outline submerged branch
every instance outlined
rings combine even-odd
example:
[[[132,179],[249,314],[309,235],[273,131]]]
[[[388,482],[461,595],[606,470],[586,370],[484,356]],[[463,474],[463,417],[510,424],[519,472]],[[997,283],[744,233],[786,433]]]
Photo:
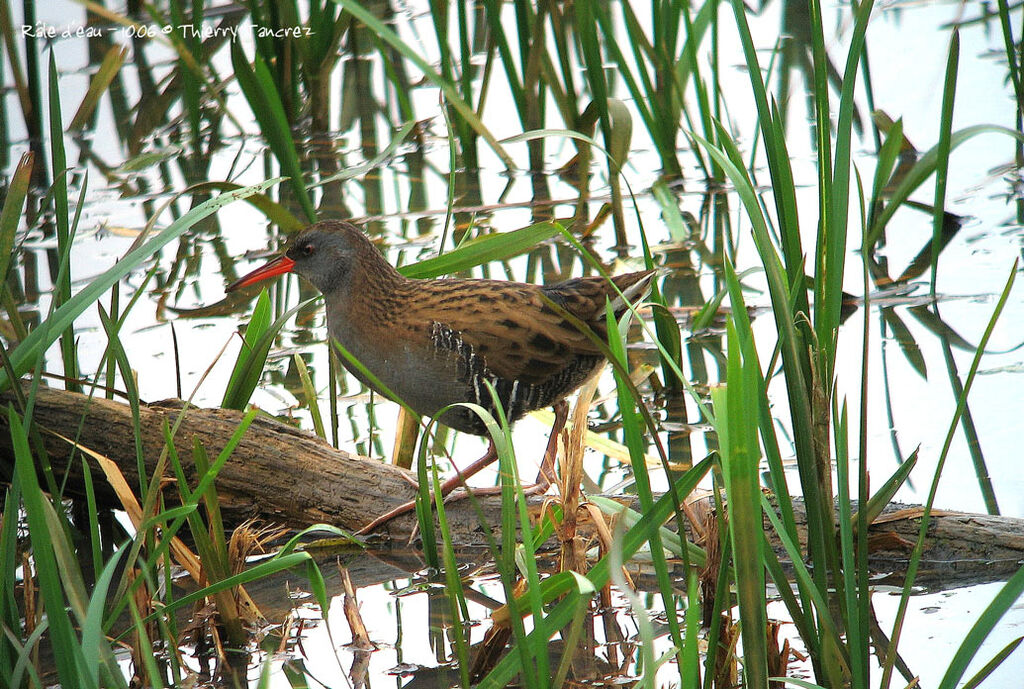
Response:
[[[412,472],[336,450],[314,436],[270,418],[260,417],[254,421],[215,481],[224,520],[233,525],[254,517],[296,530],[321,522],[355,532],[374,518],[415,497]],[[64,438],[70,438],[117,463],[129,486],[139,486],[132,414],[126,404],[55,389],[40,389],[33,413],[55,474],[65,478],[65,497],[84,496],[82,461],[92,461]],[[1024,519],[952,512],[933,512],[919,583],[947,588],[978,582],[1004,579],[1016,571],[1024,559]],[[891,505],[871,527],[871,569],[900,579],[919,527],[920,507]],[[190,458],[193,443],[199,441],[213,457],[224,447],[244,415],[237,411],[188,407],[174,437],[179,457]],[[147,475],[153,472],[164,446],[161,426],[165,422],[173,428],[185,406],[179,399],[141,405],[139,427]],[[476,510],[468,500],[452,501],[447,510],[456,545],[470,547],[486,544]],[[394,543],[404,544],[414,532],[415,519],[410,513],[383,525],[380,535]],[[9,432],[0,429],[0,481],[8,481],[14,470]],[[478,499],[489,524],[500,524],[500,496],[485,496]],[[119,509],[115,493],[105,483],[97,482],[97,498],[103,507]],[[164,489],[167,505],[174,505],[177,489]],[[195,467],[186,467],[189,484],[196,485]],[[13,393],[0,395],[6,403],[14,403]],[[587,515],[580,513],[580,528],[585,531]],[[538,512],[543,498],[538,498],[533,506]],[[802,505],[796,500],[799,520]]]

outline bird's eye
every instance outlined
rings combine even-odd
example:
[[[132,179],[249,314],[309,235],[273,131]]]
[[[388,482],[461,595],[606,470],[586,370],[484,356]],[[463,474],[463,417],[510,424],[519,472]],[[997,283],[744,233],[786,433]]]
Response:
[[[315,248],[312,244],[306,243],[308,244],[303,244],[300,248],[302,255],[306,257],[312,256],[315,252]]]

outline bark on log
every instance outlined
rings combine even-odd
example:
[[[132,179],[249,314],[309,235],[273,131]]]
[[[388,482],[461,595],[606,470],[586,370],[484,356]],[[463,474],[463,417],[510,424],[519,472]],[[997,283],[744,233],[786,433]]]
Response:
[[[334,449],[313,435],[273,419],[257,416],[217,478],[216,485],[224,518],[234,524],[255,516],[294,529],[325,522],[352,531],[416,495],[407,471]],[[70,438],[115,462],[132,488],[139,485],[132,416],[128,404],[59,390],[40,388],[33,411],[34,422],[43,430],[43,440],[56,473],[68,472],[67,495],[83,495],[81,456],[65,438]],[[188,407],[178,399],[141,405],[139,425],[147,476],[152,476],[165,443],[162,428],[164,422],[173,428],[184,410],[184,416],[174,437],[176,451],[186,468],[190,485],[195,486],[196,474],[191,460],[194,441],[200,442],[211,459],[218,455],[238,428],[244,414],[234,410]],[[0,476],[6,478],[13,472],[13,455],[5,414],[0,416]],[[393,536],[412,533],[413,519],[397,519],[390,525]],[[115,494],[97,481],[98,499],[108,506],[117,506]],[[14,401],[12,392],[0,395],[5,405]],[[172,504],[177,491],[172,487],[164,490]]]
[[[238,523],[253,516],[297,530],[316,523],[327,523],[354,532],[377,516],[415,497],[410,472],[334,449],[317,438],[273,419],[257,417],[216,479],[222,514],[228,523]],[[40,389],[33,412],[56,474],[66,475],[67,496],[83,495],[82,458],[64,438],[77,438],[80,444],[116,462],[130,486],[138,486],[132,415],[126,404],[52,389]],[[1024,519],[934,511],[918,582],[952,586],[1003,579],[1015,572],[1024,560]],[[919,508],[894,505],[872,525],[872,569],[902,574],[919,528]],[[190,468],[193,442],[199,441],[212,459],[223,449],[244,416],[235,410],[187,408],[175,438],[177,453]],[[164,445],[162,423],[174,426],[185,405],[177,399],[141,406],[140,415],[141,436],[147,474],[152,474]],[[485,544],[476,511],[468,501],[456,501],[447,510],[456,545],[471,547]],[[8,480],[13,471],[13,455],[5,414],[0,416],[0,480]],[[382,535],[398,544],[407,541],[416,523],[409,515],[394,519],[382,528]],[[489,524],[499,524],[499,498],[485,496],[479,500]],[[101,480],[95,482],[101,504],[118,507],[113,491]],[[172,504],[178,490],[168,486],[164,493]],[[0,395],[7,404],[15,401],[12,392]],[[190,485],[195,485],[195,470],[186,471]]]

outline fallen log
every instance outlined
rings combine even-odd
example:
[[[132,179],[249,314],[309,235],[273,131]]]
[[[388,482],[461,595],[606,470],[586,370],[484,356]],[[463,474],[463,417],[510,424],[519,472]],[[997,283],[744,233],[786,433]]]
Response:
[[[254,517],[295,530],[323,522],[352,532],[415,496],[411,472],[337,450],[312,435],[270,418],[257,416],[219,474],[216,483],[222,515],[232,525]],[[68,498],[84,495],[82,461],[90,461],[67,438],[117,463],[129,486],[139,486],[132,415],[127,404],[44,387],[36,397],[33,415],[55,472],[63,479]],[[1024,519],[941,511],[934,511],[918,583],[950,586],[1004,579],[1017,571],[1024,559]],[[139,427],[147,475],[152,475],[164,446],[163,425],[178,426],[174,439],[178,456],[182,458],[190,485],[195,485],[196,473],[190,459],[194,441],[202,444],[211,458],[219,453],[237,429],[244,415],[236,410],[189,408],[179,399],[141,405]],[[920,508],[892,504],[871,527],[872,571],[890,572],[900,579],[919,530]],[[465,500],[451,503],[447,511],[456,546],[477,547],[486,543],[476,510]],[[405,543],[415,531],[415,517],[406,514],[381,526],[380,535],[394,543]],[[0,480],[8,481],[13,471],[13,452],[5,414],[0,417]],[[499,498],[485,496],[478,501],[489,524],[500,524]],[[96,482],[97,498],[103,506],[119,508],[114,492],[100,480]],[[164,488],[169,504],[177,495],[175,488]],[[5,404],[15,402],[11,391],[0,395]],[[802,504],[796,501],[798,524],[802,529]],[[772,528],[765,528],[771,542],[779,550]]]
[[[317,523],[327,523],[352,531],[416,495],[412,475],[403,469],[337,450],[313,435],[266,416],[256,416],[217,478],[216,485],[224,519],[236,524],[255,517],[296,530]],[[130,487],[139,485],[132,414],[129,406],[112,400],[42,387],[35,400],[33,418],[40,430],[55,473],[66,474],[66,496],[84,496],[81,464],[84,459],[68,438],[116,463]],[[165,444],[162,425],[177,426],[173,441],[191,486],[195,485],[197,472],[191,462],[193,443],[198,441],[212,458],[222,451],[242,421],[244,414],[235,410],[198,408],[175,399],[140,405],[139,431],[147,476],[152,475]],[[13,469],[13,456],[5,414],[0,417],[0,476],[9,477]],[[390,536],[410,535],[415,519],[399,519],[389,524]],[[104,506],[118,507],[114,491],[97,483],[98,498]],[[14,401],[12,392],[0,395],[5,405]],[[172,502],[177,493],[173,488],[164,492]]]

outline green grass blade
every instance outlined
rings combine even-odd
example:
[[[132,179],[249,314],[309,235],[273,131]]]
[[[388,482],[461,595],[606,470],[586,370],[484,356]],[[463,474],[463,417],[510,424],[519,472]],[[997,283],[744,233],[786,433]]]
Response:
[[[937,269],[945,221],[946,190],[949,173],[949,158],[951,149],[952,123],[959,59],[960,42],[958,30],[954,29],[951,36],[946,68],[940,121],[939,140],[936,147],[937,155],[935,176],[934,209],[931,260],[931,276],[930,287],[932,298],[936,296]]]
[[[51,49],[49,57],[49,116],[51,159],[53,178],[52,200],[54,209],[57,241],[57,253],[60,258],[60,267],[54,283],[54,303],[59,306],[69,300],[71,295],[71,282],[70,259],[72,236],[70,226],[66,155],[64,145],[64,134],[61,115],[60,91],[54,54]],[[77,355],[73,325],[69,324],[60,334],[60,349],[67,389],[77,391],[78,385],[73,381],[78,378]]]
[[[757,389],[755,360],[752,340],[741,344],[733,324],[728,322],[728,372],[726,388],[712,388],[712,397],[718,422],[717,433],[720,442],[729,508],[729,529],[737,587],[746,687],[767,689],[766,609],[764,567],[761,554],[763,521],[761,510],[758,464],[759,456],[756,425],[748,421],[757,417],[756,398],[751,392]]]
[[[839,603],[846,630],[847,651],[850,657],[850,666],[853,686],[868,686],[870,657],[869,630],[862,625],[868,618],[869,598],[860,597],[861,587],[858,579],[864,565],[858,566],[855,517],[852,513],[852,507],[847,406],[843,404],[838,413],[833,412],[838,494],[838,512],[837,529],[839,533],[840,546],[842,589],[840,593],[845,596]],[[860,538],[867,538],[861,531]]]
[[[682,539],[679,534],[665,526],[661,526],[659,530],[663,546],[676,557],[686,559],[696,567],[703,567],[706,562],[706,553],[701,547],[687,540]],[[637,511],[624,507],[620,501],[613,498],[597,495],[590,495],[587,500],[596,506],[605,514],[615,517],[623,523],[627,529],[648,518],[646,513]]]
[[[32,683],[28,686],[37,687],[42,687],[46,686],[40,678],[33,664],[40,643],[44,634],[49,630],[48,622],[44,617],[21,646],[9,628],[3,628],[6,638],[16,649],[16,661],[12,673],[4,677],[10,677],[8,686],[15,687],[23,686],[22,679],[27,672]]]
[[[916,465],[918,456],[918,448],[911,455],[911,456],[903,462],[893,474],[870,499],[866,505],[864,514],[867,524],[871,524],[882,512],[884,508],[907,479],[910,473]]]
[[[1024,642],[1024,636],[1015,639],[1008,644],[998,653],[977,673],[963,685],[962,689],[975,689],[982,684],[995,669]]]
[[[88,653],[83,654],[91,676],[99,683],[101,659],[105,664],[108,676],[121,676],[116,667],[113,654],[103,628],[104,614],[107,601],[107,595],[122,555],[128,550],[129,544],[125,542],[106,563],[100,576],[93,586],[81,631],[83,649],[89,649]],[[119,684],[126,685],[122,680]]]
[[[654,658],[655,639],[649,611],[640,596],[634,592],[622,573],[623,562],[620,545],[614,535],[621,535],[621,525],[617,525],[617,534],[613,535],[611,546],[609,550],[611,581],[627,600],[637,624],[637,636],[640,648],[638,660],[643,672],[634,685],[642,689],[654,689],[658,664]]]
[[[17,376],[24,375],[64,329],[71,327],[75,319],[95,302],[115,283],[164,246],[183,234],[199,221],[209,216],[230,203],[261,192],[281,181],[277,178],[215,197],[191,209],[157,235],[129,252],[110,268],[97,277],[88,285],[55,310],[45,322],[34,330],[10,354],[11,365]],[[6,389],[11,383],[5,371],[0,370],[0,390]]]
[[[1024,567],[1022,567],[1006,583],[992,601],[981,614],[954,655],[937,689],[956,689],[969,664],[1002,616],[1015,605],[1024,593]]]
[[[745,58],[746,65],[757,109],[759,127],[764,140],[779,226],[787,229],[783,234],[783,249],[790,285],[795,290],[802,289],[802,280],[804,253],[801,245],[794,180],[781,119],[776,117],[769,102],[757,54],[757,50],[746,18],[747,8],[743,0],[732,0],[731,3]],[[798,292],[797,311],[808,312],[806,296]],[[724,144],[730,140],[727,132],[721,132],[718,144]]]
[[[291,233],[299,231],[307,224],[297,217],[284,205],[275,201],[263,193],[254,193],[246,197],[245,201],[261,212],[271,224],[277,225],[285,233]],[[209,181],[190,185],[181,193],[186,193],[202,195],[211,190],[222,192],[232,192],[248,188],[231,182],[215,181]]]
[[[254,409],[249,409],[239,422],[237,427],[214,462],[206,473],[201,476],[193,491],[181,478],[177,486],[182,495],[189,496],[183,507],[194,507],[213,485],[223,466],[228,460],[254,419],[258,412]],[[163,527],[163,537],[149,555],[153,562],[165,556],[169,549],[173,538],[194,510],[181,509],[176,515],[171,523]],[[122,612],[125,602],[122,594],[131,589],[123,579],[117,594],[118,604],[114,606],[111,615],[111,621]],[[167,440],[167,455],[172,456],[176,471],[180,471],[180,464],[173,449],[172,432],[165,422],[163,432]],[[128,559],[129,563],[133,562],[142,541],[137,539]],[[143,506],[143,513],[155,512],[154,506],[148,503]],[[155,473],[154,479],[162,475],[162,469]],[[157,467],[162,467],[163,457]]]
[[[828,207],[824,246],[818,246],[818,252],[825,258],[821,270],[815,273],[815,326],[819,343],[825,347],[826,378],[830,379],[834,364],[837,333],[842,317],[843,284],[847,242],[853,146],[852,141],[853,118],[856,112],[855,90],[859,63],[863,50],[868,23],[875,0],[863,0],[856,9],[854,26],[850,41],[840,97],[838,118],[835,137],[835,161],[829,187],[821,189]],[[821,41],[820,57],[816,52],[815,71],[819,68],[818,59],[822,59],[821,71],[825,71],[829,65],[822,34],[815,34],[815,46]],[[818,123],[819,138],[828,141],[829,114],[827,109]],[[827,81],[818,87],[828,93]],[[819,166],[823,165],[822,153],[819,149]]]
[[[297,552],[278,558],[274,558],[256,565],[240,573],[209,585],[175,600],[169,604],[143,618],[144,623],[155,621],[159,616],[170,615],[180,609],[191,605],[217,593],[250,583],[296,567],[303,566],[312,556],[305,552]]]
[[[102,96],[116,76],[129,52],[128,46],[118,44],[111,47],[107,52],[100,66],[90,81],[89,87],[79,107],[68,126],[68,131],[74,131],[86,127]]]
[[[844,647],[841,641],[841,637],[830,614],[827,599],[828,590],[822,591],[815,583],[805,563],[798,543],[789,537],[771,506],[766,496],[762,496],[763,513],[767,515],[775,530],[792,564],[795,578],[802,582],[819,616],[819,635],[811,641],[817,644],[827,643],[842,655]],[[796,624],[804,624],[807,630],[815,614],[815,609],[809,607],[803,610],[804,621],[800,622],[794,620]],[[789,578],[779,569],[780,579],[776,579],[776,585],[781,589],[786,586]],[[764,537],[763,545],[766,559],[774,557],[774,553],[769,552],[771,548]],[[838,658],[845,666],[848,674],[848,659],[844,657]]]
[[[899,183],[889,196],[889,202],[875,220],[869,231],[867,245],[872,247],[876,244],[889,221],[898,209],[906,202],[910,195],[936,171],[939,157],[938,144],[925,153],[901,179]],[[993,133],[1004,134],[1024,143],[1024,133],[1005,127],[994,125],[973,125],[952,133],[949,144],[951,152],[964,143],[981,134]]]
[[[327,439],[326,433],[316,391],[308,369],[305,362],[300,354],[296,353],[293,358],[303,390],[310,413],[314,432],[317,436],[326,441]]]
[[[261,290],[249,321],[244,331],[243,342],[224,393],[221,404],[222,408],[243,409],[258,381],[258,375],[265,362],[266,352],[258,362],[257,379],[252,380],[246,374],[249,360],[254,357],[258,357],[257,344],[270,327],[271,319],[271,307],[267,289]]]
[[[210,580],[222,578],[230,573],[230,569],[225,531],[218,501],[215,484],[211,483],[203,495],[199,497],[205,508],[206,523],[199,517],[199,510],[191,512],[193,526],[201,527],[194,531],[201,531],[202,535],[193,534],[198,543],[204,543],[206,550],[201,554],[204,570]],[[193,437],[192,457],[198,476],[204,476],[210,472],[209,456],[198,437]]]
[[[437,518],[442,539],[443,572],[452,627],[451,634],[454,638],[455,652],[463,687],[470,687],[469,673],[470,669],[469,646],[464,622],[468,622],[468,617],[465,613],[467,609],[457,560],[455,556],[450,527],[447,518],[436,462],[432,467],[431,478]],[[425,464],[425,458],[421,457],[420,464]],[[421,443],[421,448],[426,448],[426,443]]]
[[[884,660],[881,686],[887,687],[896,661],[897,649],[900,639],[913,585],[920,562],[931,516],[931,511],[937,492],[941,476],[950,447],[973,384],[988,342],[1012,290],[1020,260],[1015,260],[1005,285],[977,347],[957,405],[936,464],[930,489],[921,517],[919,536],[910,557],[900,602],[897,609],[889,644]]]
[[[394,136],[386,148],[370,160],[357,165],[348,166],[343,170],[308,185],[307,189],[313,189],[333,182],[355,178],[364,175],[372,170],[380,167],[394,157],[398,149],[416,128],[417,122],[411,121],[404,124]]]
[[[546,528],[551,525],[551,520],[545,519],[535,535],[524,510],[515,508],[517,498],[520,506],[525,504],[509,427],[503,408],[498,402],[494,388],[488,382],[488,388],[498,419],[479,406],[468,403],[464,405],[479,416],[493,441],[498,460],[501,491],[501,545],[497,544],[472,492],[468,496],[477,510],[482,529],[493,556],[506,600],[514,600],[517,580],[517,560],[523,560],[525,565],[518,570],[527,569],[531,584],[527,590],[530,609],[538,616],[544,602],[537,579],[536,565],[530,563],[534,554],[534,543],[545,543],[554,531]],[[515,641],[514,649],[526,671],[521,674],[522,682],[528,687],[545,686],[540,672],[533,671],[540,665],[549,665],[546,645],[538,645],[538,641],[527,636],[522,617],[513,614],[509,620]],[[524,536],[522,548],[516,548],[517,516],[519,529]]]
[[[607,302],[605,315],[611,359],[621,364],[614,367],[617,390],[618,405],[622,421],[624,438],[630,454],[630,463],[642,513],[648,513],[653,507],[654,502],[644,449],[643,438],[644,427],[637,409],[639,402],[633,393],[633,388],[623,374],[627,369],[626,344],[610,302]],[[673,583],[670,576],[659,529],[651,529],[649,536],[650,548],[662,602],[666,611],[672,611],[667,617],[670,635],[676,648],[682,648],[684,644],[677,615]],[[627,311],[622,319],[627,324],[631,314]]]
[[[787,278],[786,271],[772,243],[767,224],[752,182],[741,166],[739,152],[724,130],[720,137],[723,150],[694,134],[694,139],[707,149],[712,158],[723,170],[734,186],[751,222],[754,241],[766,273],[786,379],[786,388],[795,439],[801,483],[807,500],[808,546],[812,560],[822,565],[813,569],[819,588],[827,589],[825,567],[828,539],[832,537],[832,502],[825,496],[819,496],[815,454],[811,432],[815,426],[811,410],[807,347],[795,314],[796,304],[807,299],[803,292],[803,267],[798,268],[800,277],[793,285]]]
[[[256,118],[261,130],[283,171],[290,179],[297,198],[309,222],[316,220],[316,212],[306,187],[296,147],[282,101],[266,63],[258,53],[254,58],[254,63],[251,67],[239,42],[234,40],[231,47],[231,59],[237,81]]]
[[[674,514],[676,504],[685,499],[712,467],[713,459],[709,457],[703,460],[677,479],[671,490],[660,497],[638,523],[631,527],[622,538],[622,558],[629,559],[646,543],[650,540],[650,532],[658,528]],[[542,585],[543,599],[546,603],[567,592],[570,582],[561,575],[555,575],[545,580]],[[586,575],[596,588],[601,588],[609,581],[610,571],[610,560],[605,556],[594,565]],[[517,600],[513,605],[517,610],[522,607]]]
[[[134,597],[128,596],[129,608],[133,626],[136,632],[140,650],[141,660],[145,668],[145,677],[154,689],[163,689],[162,677],[156,662],[156,658],[149,635],[139,613]]]
[[[528,98],[530,94],[525,90],[514,60],[501,10],[505,4],[497,0],[484,0],[484,6],[491,34],[496,44],[504,69],[503,73],[517,109],[521,123],[527,127],[529,107]],[[527,58],[526,51],[531,50],[535,47],[528,41],[520,41],[519,52],[523,59]],[[527,7],[524,3],[516,7],[521,10]],[[543,49],[543,44],[537,46],[537,48]]]
[[[642,522],[629,529],[621,539],[621,558],[626,559],[631,558],[643,544],[649,541],[651,531],[667,520],[675,512],[675,506],[689,495],[710,469],[713,463],[712,458],[706,458],[676,480],[669,492],[662,496],[646,514]],[[533,643],[543,643],[570,622],[577,608],[570,596],[560,602],[541,619],[535,619],[535,629],[528,635]],[[495,689],[506,687],[515,675],[522,671],[522,658],[516,654],[509,654],[499,662],[488,676],[478,685],[478,689]],[[548,602],[571,592],[575,586],[573,576],[569,573],[562,573],[545,579],[541,586],[542,600]],[[595,590],[604,586],[610,579],[611,559],[607,554],[593,566],[586,576]],[[524,606],[518,599],[510,599],[511,615],[517,615]]]
[[[558,223],[542,222],[509,232],[484,235],[464,242],[457,248],[447,252],[443,255],[400,267],[399,272],[409,278],[430,278],[464,271],[476,266],[496,261],[503,261],[535,248],[538,244],[559,234],[563,230]]]
[[[448,104],[452,106],[472,129],[484,139],[508,169],[513,169],[515,165],[514,161],[495,138],[472,108],[463,98],[452,81],[444,79],[420,54],[418,50],[405,42],[387,25],[360,3],[355,0],[333,0],[347,11],[419,69],[425,77],[442,91]]]
[[[47,520],[44,503],[47,499],[40,488],[26,432],[13,406],[9,406],[7,414],[15,458],[15,479],[24,500],[25,515],[28,523],[40,596],[46,608],[52,643],[65,652],[55,654],[54,658],[58,676],[62,685],[88,688],[96,685],[90,683],[83,656],[68,612],[59,570],[52,545],[55,540],[64,538],[63,532],[52,534]]]
[[[0,640],[0,676],[11,677],[14,673],[14,667],[18,660],[18,651],[16,644],[25,632],[22,621],[22,615],[15,597],[19,577],[17,573],[19,562],[17,557],[18,547],[19,505],[21,500],[20,483],[13,481],[5,492],[3,513],[0,522],[0,626],[6,633]]]
[[[136,457],[136,467],[139,483],[140,494],[145,502],[147,478],[143,445],[141,434],[141,415],[139,394],[131,366],[126,353],[118,336],[119,325],[109,317],[102,305],[96,304],[103,328],[108,340],[108,352],[112,359],[117,363],[128,398],[132,417],[132,426],[134,433],[134,446]]]
[[[0,286],[6,279],[7,273],[14,251],[15,236],[20,222],[26,196],[31,179],[32,168],[34,163],[34,153],[26,152],[20,160],[9,182],[0,215]]]
[[[587,579],[575,572],[570,572],[576,585],[572,593],[573,599],[577,602],[575,614],[572,619],[569,631],[564,637],[565,641],[564,648],[568,650],[577,648],[579,644],[584,622],[588,619],[589,614],[590,602],[596,591]],[[562,687],[569,686],[564,682],[574,659],[572,652],[565,652],[562,657],[559,666],[555,671],[551,684],[543,686]]]

